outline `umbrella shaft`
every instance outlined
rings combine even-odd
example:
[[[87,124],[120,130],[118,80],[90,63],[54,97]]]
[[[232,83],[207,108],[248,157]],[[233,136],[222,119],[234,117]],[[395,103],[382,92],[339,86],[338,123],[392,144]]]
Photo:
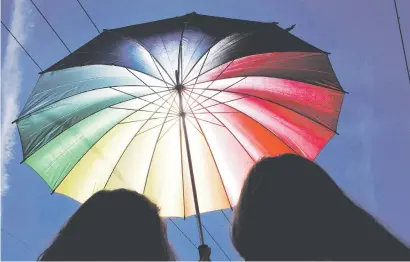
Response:
[[[190,175],[195,206],[197,222],[199,231],[200,239],[200,244],[203,245],[204,243],[203,233],[199,207],[196,188],[194,176],[193,172],[192,161],[190,151],[189,142],[187,134],[187,130],[186,126],[185,115],[183,111],[182,98],[182,90],[178,90],[180,109],[180,114],[182,119],[182,123],[184,131],[184,135],[186,147]]]

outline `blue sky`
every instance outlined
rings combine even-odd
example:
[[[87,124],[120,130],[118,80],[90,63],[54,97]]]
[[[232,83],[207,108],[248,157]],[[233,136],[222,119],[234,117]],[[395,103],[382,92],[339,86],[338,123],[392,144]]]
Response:
[[[334,1],[316,0],[235,1],[227,0],[208,1],[82,0],[84,6],[100,29],[113,28],[180,15],[194,11],[203,14],[261,21],[277,21],[282,28],[297,24],[292,33],[318,47],[331,53],[332,64],[344,89],[349,92],[344,101],[338,129],[340,135],[333,138],[317,159],[349,196],[374,215],[393,233],[410,245],[410,174],[408,168],[410,141],[410,117],[410,86],[407,77],[393,1],[355,0]],[[17,47],[3,26],[1,30],[2,94],[2,135],[3,143],[14,134],[15,144],[9,143],[11,151],[2,151],[2,158],[7,164],[2,171],[8,174],[7,178],[8,190],[2,198],[1,207],[2,211],[1,260],[34,260],[52,239],[64,222],[80,205],[65,196],[51,195],[47,185],[27,165],[20,165],[22,156],[20,143],[14,128],[8,121],[23,106],[36,82],[39,70],[27,56]],[[1,0],[1,20],[12,30],[43,69],[48,67],[69,53],[28,0]],[[76,1],[34,0],[71,50],[74,50],[96,35],[96,31]],[[229,236],[230,224],[220,211],[203,215],[203,223],[231,259],[240,259],[231,246]],[[169,237],[180,259],[197,260],[197,251],[173,225],[169,224]],[[410,0],[397,0],[401,18],[404,40],[410,53],[410,15],[404,11],[410,9]],[[197,229],[194,218],[175,221],[193,242],[198,243]],[[217,260],[227,259],[207,233],[206,241],[212,248],[212,259]],[[19,104],[19,108],[11,106]]]

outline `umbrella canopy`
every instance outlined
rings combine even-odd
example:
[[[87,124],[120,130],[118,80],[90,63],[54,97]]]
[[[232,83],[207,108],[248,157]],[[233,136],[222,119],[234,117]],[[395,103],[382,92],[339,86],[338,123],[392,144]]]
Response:
[[[104,31],[82,47],[41,73],[37,85],[17,120],[25,162],[41,176],[53,191],[66,195],[82,203],[95,192],[104,189],[128,188],[144,194],[159,206],[162,216],[185,217],[198,213],[233,207],[238,200],[242,184],[250,167],[261,157],[293,152],[313,160],[335,133],[344,93],[331,66],[327,53],[305,42],[279,27],[276,23],[265,23],[206,16],[193,13],[184,16]]]

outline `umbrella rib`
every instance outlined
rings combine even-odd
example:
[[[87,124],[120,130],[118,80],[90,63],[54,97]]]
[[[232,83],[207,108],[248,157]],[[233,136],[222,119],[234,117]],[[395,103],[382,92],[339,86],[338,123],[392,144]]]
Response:
[[[262,100],[279,106],[295,113],[301,116],[306,118],[315,123],[337,134],[338,134],[337,131],[313,118],[295,110],[280,103],[275,102],[271,100],[266,99],[258,96],[246,93],[238,92],[236,91],[224,90],[221,92],[224,92],[242,95],[246,95],[249,97],[250,97]],[[218,89],[206,89],[209,90],[214,91],[218,91]],[[198,95],[195,91],[194,93]],[[219,100],[211,99],[217,101]]]
[[[120,90],[115,89],[113,88],[115,90],[119,92],[133,96],[133,95],[127,93]],[[144,101],[146,102],[150,102],[150,101],[137,97],[134,96],[134,97]],[[168,109],[162,106],[160,107],[166,110]],[[156,93],[152,93],[154,94],[158,94],[159,92],[154,92]],[[156,104],[154,104],[158,106],[160,105]],[[164,92],[165,91],[160,91],[160,92]]]
[[[199,89],[202,90],[201,96],[217,79],[218,81],[218,79],[223,73],[235,60],[232,60],[228,66],[222,70],[220,74],[214,79],[213,79],[207,87],[203,89]],[[193,90],[191,91],[192,93],[194,88],[195,90],[195,87],[196,83],[195,83],[193,87],[191,88],[187,88],[185,89],[189,89]],[[200,78],[196,78],[196,81],[199,79]]]
[[[183,74],[182,73],[182,44],[184,32],[188,24],[189,20],[185,22],[184,21],[184,25],[181,31],[181,35],[180,40],[178,54],[178,75],[180,75],[181,77],[178,76],[178,79],[182,79]]]
[[[195,126],[195,125],[188,117],[187,119],[191,124],[191,126],[192,124],[194,128],[202,135],[204,134]]]
[[[130,140],[118,159],[114,167],[111,172],[111,173],[106,182],[103,188],[104,190],[107,187],[108,183],[110,180],[114,172],[114,171],[125,153],[131,144],[132,142],[138,134],[147,123],[155,114],[155,111],[150,117],[150,118],[143,123],[143,124],[138,130],[131,140]],[[123,120],[126,119],[125,117]],[[157,110],[158,111],[159,107]],[[147,104],[146,106],[148,106]]]
[[[159,36],[160,39],[164,47],[165,51],[165,52],[167,55],[170,66],[172,67],[172,63],[167,49],[165,44],[161,36]],[[171,77],[170,77],[174,84],[175,86],[176,84]],[[167,71],[164,69],[165,72],[169,75]]]
[[[287,61],[297,59],[306,57],[317,56],[322,55],[322,53],[306,53],[305,55],[297,56],[298,57],[293,57],[285,59],[278,60],[274,61],[275,63]],[[210,69],[205,72],[204,71],[201,75],[197,76],[200,77],[205,74],[220,66],[224,65],[222,64],[220,64]],[[238,58],[235,59],[238,59],[245,58],[251,56],[257,55],[259,54],[255,54],[253,55],[249,55]],[[264,54],[270,54],[268,53],[261,53]],[[191,81],[195,78],[193,78],[189,81]],[[237,64],[240,65],[240,64],[241,63]],[[227,63],[229,62],[224,62]],[[228,67],[230,66],[229,64]],[[202,83],[204,82],[199,82]],[[207,82],[206,80],[205,82]]]
[[[230,262],[231,260],[229,257],[219,244],[215,239],[206,228],[204,225],[203,226],[205,230],[216,244],[226,257]]]
[[[175,109],[174,105],[174,103],[176,107],[177,106],[175,102],[176,100],[177,99],[173,99],[173,100],[170,105],[171,105],[170,107],[170,111],[169,114],[174,115],[178,115],[178,117],[180,113],[179,110],[173,110],[175,111],[171,110],[171,109]],[[169,89],[175,91],[177,90],[174,89]],[[172,98],[170,97],[167,100],[167,101]]]
[[[85,106],[84,106],[73,111],[68,113],[61,116],[56,119],[54,119],[50,122],[47,124],[43,126],[38,130],[35,132],[31,134],[26,137],[28,139],[34,136],[39,132],[41,132],[46,128],[49,126],[54,124],[54,122],[56,122],[71,114],[74,114],[79,111],[90,106],[89,104]],[[73,119],[69,118],[68,118],[60,125],[63,125],[69,121]],[[48,110],[49,109],[45,109],[44,111]],[[89,116],[85,117],[86,118]]]
[[[165,81],[165,80],[161,72],[158,67],[156,62],[154,61],[154,64],[158,71],[160,75],[163,80],[164,83],[166,84],[168,89],[169,89],[168,85],[172,85]],[[153,60],[155,59],[153,59],[151,53],[150,55]]]
[[[26,160],[40,149],[43,147],[41,147],[34,151],[30,154],[24,157],[21,163],[25,162]],[[93,113],[81,120],[81,121],[105,109],[107,108],[104,108]],[[130,109],[121,108],[117,108],[110,106],[108,108],[117,109],[130,110]],[[57,137],[62,133],[65,131],[65,130],[58,135],[48,142],[47,143],[51,142],[53,140]],[[115,105],[125,102],[127,101],[121,101],[121,102],[114,104]],[[151,101],[150,103],[144,106],[145,107],[152,103]],[[153,101],[154,103],[157,100],[159,100],[159,98]],[[135,111],[136,110],[131,110],[133,111]],[[164,95],[165,96],[169,94]],[[123,121],[125,119],[124,117]],[[72,127],[71,125],[70,129]],[[169,90],[168,92],[170,92]],[[130,100],[126,100],[128,101]]]
[[[189,237],[181,230],[171,218],[168,218],[173,224],[185,237],[196,249],[197,247]]]
[[[245,36],[248,36],[255,33],[256,32],[265,29],[259,29],[261,30],[256,30],[244,33],[245,34],[240,36],[243,38],[240,38],[234,39],[236,43],[245,39]],[[208,51],[219,43],[220,43],[220,41],[234,35],[234,33],[229,35],[228,35],[220,39],[219,40],[219,41],[214,43],[208,50]],[[205,74],[210,71],[224,64],[219,64],[207,70],[201,74],[196,77],[198,78],[204,74]],[[218,51],[222,48],[226,46],[226,45],[219,48]],[[189,82],[195,79],[195,78],[193,78],[189,80]],[[231,63],[235,60],[239,58],[234,58]],[[194,67],[195,67],[196,63],[193,68],[192,67],[191,72]],[[227,62],[224,63],[228,63],[228,60]],[[230,65],[229,63],[228,68]],[[185,78],[184,81],[186,80]]]
[[[220,114],[234,114],[243,113],[239,111],[237,112],[211,112],[215,114],[217,113]],[[204,114],[212,114],[209,112],[196,112],[195,115]],[[189,113],[186,114],[195,114],[191,112]]]
[[[98,79],[102,79],[106,77],[95,77],[88,79],[79,81],[75,81],[60,85],[57,86],[53,88],[54,90],[61,87],[68,85],[78,84],[79,83],[83,84],[83,83],[88,81]],[[75,95],[87,92],[94,90],[111,87],[117,87],[136,86],[146,86],[146,84],[141,85],[135,84],[132,84],[128,85],[111,85],[93,89],[77,93],[77,94],[69,96],[67,97],[75,96]],[[35,93],[34,95],[36,95],[44,93],[49,92],[50,89],[48,89],[43,91]],[[157,88],[161,88],[165,89],[167,87],[155,86],[151,86]],[[68,90],[64,90],[67,92],[77,88],[78,87],[74,87]]]
[[[217,106],[223,104],[221,105],[226,105],[227,103],[243,99],[249,97],[249,95],[245,95],[242,97],[233,99],[223,102],[218,101],[217,103],[209,106],[204,106],[204,109],[209,109],[209,108]],[[198,102],[197,104],[194,108],[193,106],[194,113],[196,111],[198,111],[201,109],[195,110],[196,106],[197,108],[199,104]],[[197,112],[195,113],[198,114]]]
[[[224,189],[225,194],[229,204],[231,210],[233,210],[233,207],[230,200],[226,190],[225,184],[222,178],[221,173],[218,166],[214,155],[207,139],[205,133],[204,133],[202,128],[200,124],[195,115],[194,116],[194,117],[200,129],[204,139],[207,145],[213,159],[214,163],[216,167],[222,184]]]
[[[127,108],[117,107],[111,106],[108,108],[118,109],[127,110],[137,112],[142,112],[155,113],[155,111],[146,110],[136,109]],[[159,99],[160,98],[156,99],[159,100]],[[154,105],[156,105],[155,103]]]
[[[333,91],[339,92],[345,94],[349,94],[349,92],[348,92],[341,88],[342,89],[339,89],[327,86],[328,85],[317,83],[313,83],[308,81],[304,81],[300,80],[287,78],[276,76],[256,75],[240,75],[242,76],[238,76],[223,78],[221,79],[209,80],[197,83],[198,84],[202,84],[210,82],[217,80],[224,80],[233,78],[244,77],[256,77],[271,78],[278,79],[289,80],[293,81],[307,84],[315,86],[321,88],[329,89]],[[191,86],[194,84],[188,84],[190,85],[186,85],[186,89],[191,89],[193,88],[189,86]],[[205,89],[203,88],[195,88],[198,89]],[[339,84],[338,84],[339,86],[341,85]]]
[[[128,93],[124,91],[119,90],[114,87],[108,87],[114,90],[122,93],[125,94],[129,95],[135,98],[138,98],[143,97],[141,96],[139,97],[134,95],[130,93]],[[163,91],[159,91],[157,92],[153,91],[153,93],[150,93],[143,96],[145,96],[156,94],[164,92],[169,92],[169,90],[165,90]]]
[[[203,63],[199,72],[199,75],[204,66],[209,54],[209,50],[208,53],[207,53]],[[192,92],[192,90],[188,98],[184,107],[185,110],[186,108],[189,103],[190,97],[191,99]],[[194,88],[196,84],[196,83],[195,81]],[[198,79],[197,77],[196,80]]]
[[[158,145],[160,136],[164,126],[166,122],[166,120],[171,109],[171,107],[168,111],[167,116],[162,124],[162,125],[158,134],[158,136],[155,144],[154,147],[153,151],[149,165],[149,167],[146,176],[143,192],[142,194],[144,195],[145,193],[146,185],[147,187],[148,178],[152,164],[154,157],[157,146]],[[177,96],[177,94],[176,93],[173,99],[175,100]],[[172,120],[174,120],[173,118]]]
[[[139,120],[136,120],[124,122],[120,122],[119,124],[125,124],[139,122],[150,120],[148,119],[143,119]],[[150,119],[151,120],[156,120],[165,118],[165,116],[163,117],[159,117]]]
[[[106,30],[107,32],[116,34],[122,37],[130,40],[135,42],[145,49],[151,56],[152,59],[156,61],[157,61],[158,65],[161,66],[161,67],[164,71],[169,77],[175,86],[175,83],[168,73],[159,62],[148,49],[149,48],[146,48],[144,44],[143,44],[135,38],[123,35],[123,34],[116,31],[110,30]],[[162,39],[161,37],[161,40],[163,43]],[[165,48],[165,45],[164,46]],[[168,56],[168,53],[167,54]],[[169,59],[169,56],[168,57]]]
[[[200,42],[199,42],[197,46],[191,55],[191,56],[187,64],[188,66],[191,61],[193,56],[197,50],[198,48],[201,44],[205,38],[205,36],[203,36],[203,37]],[[187,76],[186,76],[181,79],[183,79],[182,84]]]
[[[155,93],[154,89],[153,91],[152,88],[143,81],[141,80],[143,79],[141,79],[137,76],[128,68],[126,68],[129,72],[143,83]],[[167,104],[169,104],[165,99],[164,102],[165,100]],[[170,105],[171,107],[173,106],[171,105]],[[178,110],[175,111],[178,112]]]
[[[88,63],[93,61],[92,59],[82,63],[81,66],[95,65],[99,65],[114,66],[124,68],[128,68],[130,67],[123,65],[117,64],[117,62],[121,61],[121,57],[118,55],[109,53],[112,55],[116,57],[117,59],[113,61],[109,62],[110,61],[103,61],[101,62],[88,64]],[[164,83],[165,84],[171,85],[171,83],[166,82],[166,81],[155,76],[147,72],[143,72],[135,68],[130,68],[131,69],[146,75]],[[73,53],[68,56],[72,57],[83,54],[94,54],[92,55],[99,54],[107,54],[103,52],[80,52],[74,51]],[[40,72],[41,74],[55,71],[68,69],[69,68],[64,68],[64,64],[63,64],[58,66],[58,67],[51,70],[49,69],[43,70],[45,71]]]
[[[231,34],[221,38],[209,47],[208,48],[203,54],[195,63],[191,68],[188,73],[183,80],[182,83],[185,83],[186,78],[189,76],[192,71],[203,57],[215,46],[222,40],[227,38],[233,35],[234,34]],[[189,80],[191,81],[195,78],[193,78]],[[213,69],[212,67],[211,71]]]
[[[60,182],[52,191],[51,193],[52,195],[55,191],[61,184],[65,179],[67,176],[71,171],[91,149],[92,148],[109,132],[117,125],[114,125],[97,140],[82,156],[77,162],[70,170],[66,175]],[[118,123],[122,121],[131,115],[132,114],[128,115],[119,121]],[[145,107],[151,104],[151,103],[144,106]],[[144,123],[145,124],[141,126],[143,126],[146,124]]]
[[[160,140],[173,128],[178,121],[174,121],[176,122],[172,123],[172,125],[170,125],[170,126],[163,134],[159,139]],[[176,120],[180,117],[177,116],[175,117],[171,120],[170,121]]]
[[[233,133],[219,118],[207,109],[203,108],[207,111],[222,125],[222,127],[226,128],[226,129],[235,139],[241,146],[248,155],[252,161],[253,159],[254,163],[256,161],[248,151],[245,147]],[[196,119],[195,113],[193,113],[193,114]],[[201,104],[200,104],[201,106],[203,105]],[[202,131],[202,128],[201,129]],[[231,207],[232,209],[232,206]]]
[[[167,96],[171,96],[172,94],[172,90],[167,90],[168,93],[153,100],[154,101],[150,101],[142,100],[148,102],[150,102],[149,103],[138,109],[125,108],[119,107],[114,106],[123,103],[129,101],[134,99],[132,99],[125,101],[117,103],[113,105],[109,106],[109,108],[118,109],[128,110],[136,112],[138,111],[149,112],[155,112],[157,111],[144,110],[142,109],[149,105],[153,104],[157,106],[162,107],[154,103],[155,102],[162,98],[166,97]],[[164,104],[163,102],[162,106]],[[150,95],[152,95],[151,93]]]
[[[182,79],[181,83],[185,83],[186,78],[189,76],[192,71],[204,56],[207,56],[211,49],[211,48],[215,46],[219,41],[209,47],[201,56],[194,64],[188,72],[189,73],[185,76],[186,77]],[[191,78],[193,79],[189,81],[191,81],[195,78]]]
[[[24,114],[22,117],[21,113],[25,111],[27,107],[27,102],[29,101],[26,101],[26,103],[23,108],[20,112],[17,118],[18,119],[16,119],[12,122],[13,124],[17,122],[20,119],[24,117]],[[39,82],[42,76],[41,74],[40,74],[36,81],[35,85],[36,87]],[[36,88],[33,88],[30,93],[29,98],[33,96],[34,92],[34,89]]]
[[[115,66],[127,69],[133,70],[140,73],[144,74],[157,80],[162,82],[166,85],[172,85],[172,84],[165,81],[159,78],[145,72],[143,72],[139,70],[122,65],[117,64],[113,63],[109,64],[106,65],[108,65]],[[119,58],[118,60],[114,61],[116,62],[120,60]],[[162,88],[168,88],[168,86],[164,87]]]
[[[242,35],[236,39],[234,39],[236,44],[237,43],[240,41],[241,41],[250,35],[253,34],[257,33],[259,31],[263,31],[267,30],[266,28],[262,28],[262,29],[255,30],[247,32]],[[224,64],[219,64],[214,67],[209,69],[202,74],[197,77],[199,77],[204,74]],[[210,47],[212,48],[222,40],[227,38],[233,35],[234,34],[231,34],[221,39],[213,45]],[[239,57],[234,59],[234,60],[242,58],[247,56],[242,56],[244,57]],[[318,49],[318,51],[320,51],[324,53],[327,53],[323,51]],[[193,80],[195,78],[193,78],[189,80],[189,82]],[[224,63],[228,63],[228,60],[227,62]],[[222,48],[226,46],[221,47]],[[246,55],[249,56],[251,55]],[[186,80],[185,78],[184,81]],[[229,65],[228,66],[229,68]]]
[[[215,94],[201,102],[202,103],[206,102],[207,101],[211,98],[212,98],[220,93],[237,84],[246,78],[247,77],[244,77],[242,78],[236,82],[221,90]],[[209,84],[208,87],[202,91],[204,92],[200,93],[202,94],[207,90],[209,90],[209,86],[210,86]],[[194,110],[197,106],[194,106],[196,107],[193,107]],[[192,106],[192,103],[191,104]]]
[[[196,117],[197,119],[198,120],[209,123],[210,124],[217,125],[215,126],[225,127],[223,125],[217,124],[210,121],[206,120]],[[194,117],[191,116],[187,116],[192,118]]]
[[[173,105],[175,105],[175,107],[179,107],[178,106],[176,103],[177,100],[175,99],[172,104]],[[179,115],[180,113],[178,109],[176,112],[173,112],[174,114]],[[174,90],[176,89],[172,89],[170,90]]]
[[[99,89],[118,87],[116,86],[107,86],[109,87],[98,88],[78,93],[58,100],[50,104],[47,104],[26,115],[24,115],[20,117],[13,121],[13,123],[21,120],[31,116],[34,114],[41,112],[44,110],[47,110],[47,107],[64,100],[75,96],[96,90],[101,90]],[[139,97],[135,97],[130,94],[127,94],[133,97],[127,100],[123,101],[124,102],[131,100],[135,98],[138,98],[150,95],[155,94],[155,92],[147,94],[146,94]],[[156,92],[157,94],[160,93],[169,91],[170,90],[166,90],[162,91]],[[131,85],[129,86],[133,86],[135,85]],[[31,94],[30,97],[32,96]]]
[[[227,104],[226,105],[226,106],[236,111],[239,111],[237,112],[243,114],[248,117],[257,123],[266,130],[270,132],[273,136],[277,137],[280,141],[286,145],[291,149],[297,154],[297,153],[293,148],[293,147],[289,145],[289,144],[282,140],[282,138],[281,138],[272,131],[266,127],[258,121],[244,112],[237,109]],[[217,112],[211,112],[208,110],[207,110],[209,114],[213,115],[215,117],[214,113],[215,114]],[[218,102],[217,100],[213,99],[211,100]],[[234,113],[232,112],[224,112],[227,113]]]
[[[65,180],[66,178],[74,168],[83,158],[91,149],[92,148],[101,140],[102,136],[103,137],[115,127],[117,125],[114,125],[100,137],[100,139],[99,139],[88,148],[88,149],[80,158],[76,163],[67,173],[64,177],[52,190],[51,194],[54,194],[55,192],[58,188]],[[120,120],[121,121],[127,118],[130,115],[127,115],[127,116]],[[58,156],[58,157],[66,152],[66,151],[62,153]],[[55,162],[55,161],[51,164],[53,165]]]
[[[173,117],[169,119],[165,118],[163,123],[161,124],[159,124],[148,129],[142,132],[140,132],[136,135],[138,136],[143,134],[156,128],[164,124],[172,121],[176,119],[178,117]],[[151,120],[153,120],[152,118]]]

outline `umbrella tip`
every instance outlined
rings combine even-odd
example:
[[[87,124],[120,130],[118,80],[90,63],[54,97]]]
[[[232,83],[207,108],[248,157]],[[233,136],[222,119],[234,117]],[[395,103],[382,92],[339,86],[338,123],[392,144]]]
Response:
[[[194,11],[190,13],[188,13],[184,16],[186,17],[195,16],[198,14]]]
[[[290,27],[285,29],[285,31],[289,32],[293,30],[295,28],[296,24],[294,24]]]

